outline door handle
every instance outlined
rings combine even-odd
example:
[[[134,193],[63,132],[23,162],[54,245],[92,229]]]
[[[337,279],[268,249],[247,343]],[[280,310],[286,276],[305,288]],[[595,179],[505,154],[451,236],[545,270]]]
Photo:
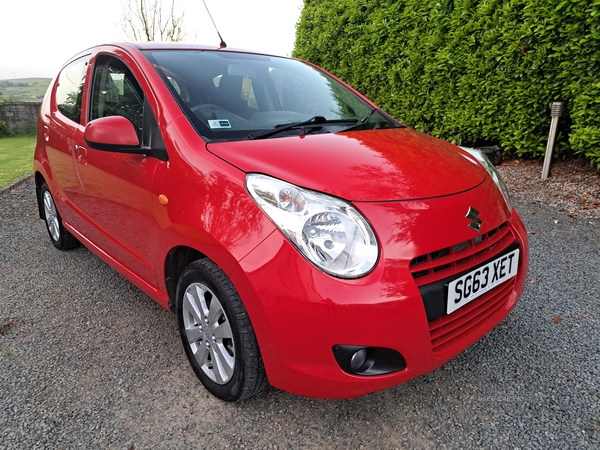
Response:
[[[82,164],[83,165],[87,165],[87,150],[84,146],[75,145],[74,149],[76,158],[77,158],[78,162]]]

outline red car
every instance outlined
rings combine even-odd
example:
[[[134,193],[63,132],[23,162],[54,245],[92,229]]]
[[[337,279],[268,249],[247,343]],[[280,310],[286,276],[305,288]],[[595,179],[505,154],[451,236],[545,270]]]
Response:
[[[304,61],[192,44],[105,44],[82,52],[64,66],[48,90],[41,109],[34,168],[39,210],[54,246],[65,251],[82,243],[163,307],[176,313],[184,349],[197,376],[211,393],[228,402],[252,397],[268,384],[296,394],[324,398],[350,398],[391,387],[439,367],[474,343],[503,319],[515,305],[523,291],[528,264],[527,234],[494,167],[479,152],[466,150],[403,126],[359,93],[326,72]]]

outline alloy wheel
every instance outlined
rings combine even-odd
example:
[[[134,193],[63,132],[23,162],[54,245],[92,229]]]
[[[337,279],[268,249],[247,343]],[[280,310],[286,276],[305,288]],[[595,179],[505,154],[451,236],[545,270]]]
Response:
[[[222,385],[230,381],[235,369],[235,348],[232,330],[230,323],[217,296],[205,285],[201,283],[192,283],[187,288],[184,294],[182,309],[185,332],[190,349],[202,371],[215,383]]]

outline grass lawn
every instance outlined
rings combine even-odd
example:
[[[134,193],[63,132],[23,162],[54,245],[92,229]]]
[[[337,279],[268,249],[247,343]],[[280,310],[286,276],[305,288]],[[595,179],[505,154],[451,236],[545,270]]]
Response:
[[[10,184],[17,179],[33,171],[32,170],[33,157],[36,141],[36,136],[20,136],[16,137],[6,137],[0,138],[0,188]]]

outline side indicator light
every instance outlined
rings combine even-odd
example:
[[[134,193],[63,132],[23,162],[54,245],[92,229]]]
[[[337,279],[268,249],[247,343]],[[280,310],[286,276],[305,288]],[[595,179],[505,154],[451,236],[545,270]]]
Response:
[[[167,197],[163,194],[162,194],[158,196],[158,200],[161,205],[165,206],[167,205],[169,201]]]

